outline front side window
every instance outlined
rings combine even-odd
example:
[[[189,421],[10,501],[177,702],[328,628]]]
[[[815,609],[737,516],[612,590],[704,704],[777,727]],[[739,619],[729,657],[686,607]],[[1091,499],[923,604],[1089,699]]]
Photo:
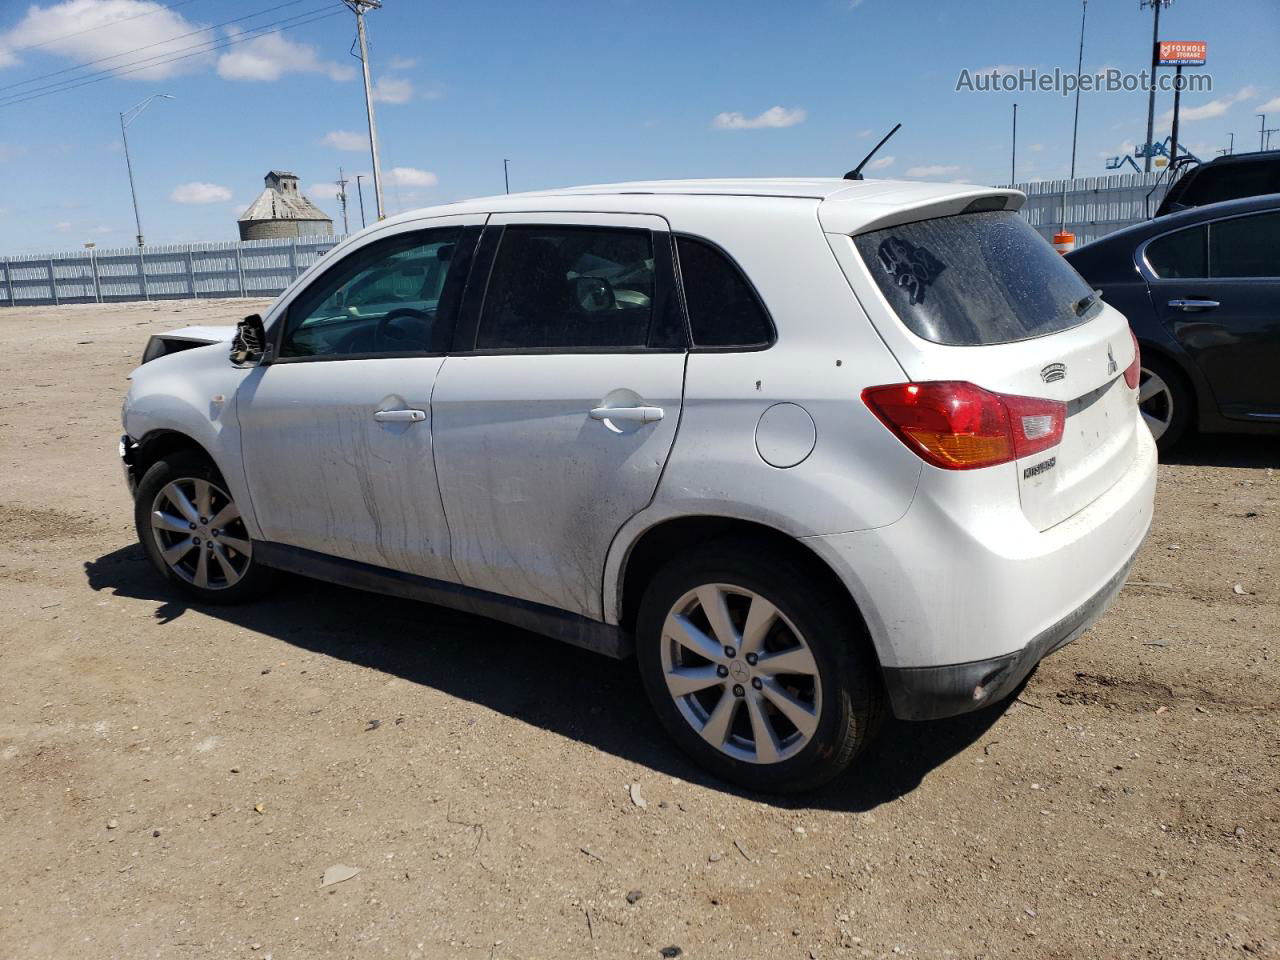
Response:
[[[910,332],[934,343],[964,346],[1013,342],[1056,333],[1087,321],[1101,308],[1084,279],[1015,212],[989,210],[903,224],[855,236],[852,241],[889,304]]]
[[[282,358],[356,356],[444,352],[452,329],[452,318],[441,315],[441,299],[452,264],[461,228],[443,228],[398,235],[366,246],[348,255],[304,290],[290,306],[278,356]]]
[[[1241,278],[1280,277],[1280,211],[1213,221],[1209,228],[1209,248],[1210,276],[1217,278]]]
[[[655,292],[655,263],[649,230],[587,227],[519,225],[506,227],[494,261],[474,346],[481,350],[612,349],[643,347],[649,344]]]
[[[681,235],[676,241],[682,282],[694,347],[749,347],[766,345],[772,338],[771,323],[763,305],[750,285],[734,263],[721,251],[709,243]]]
[[[1145,257],[1150,268],[1156,277],[1163,279],[1203,278],[1207,276],[1207,262],[1206,227],[1202,225],[1177,231],[1152,240],[1146,248]]]

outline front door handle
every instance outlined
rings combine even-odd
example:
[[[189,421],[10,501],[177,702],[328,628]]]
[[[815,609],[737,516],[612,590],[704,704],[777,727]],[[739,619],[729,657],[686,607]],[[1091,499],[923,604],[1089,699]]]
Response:
[[[601,421],[606,420],[624,422],[647,423],[662,420],[664,416],[664,409],[654,406],[637,406],[633,407],[598,407],[590,410],[590,418]]]
[[[418,409],[400,409],[394,410],[377,411],[374,415],[375,421],[396,423],[409,422],[421,422],[426,420],[426,411]]]
[[[1214,309],[1220,306],[1219,302],[1214,300],[1200,299],[1173,299],[1168,302],[1168,307],[1188,312]]]

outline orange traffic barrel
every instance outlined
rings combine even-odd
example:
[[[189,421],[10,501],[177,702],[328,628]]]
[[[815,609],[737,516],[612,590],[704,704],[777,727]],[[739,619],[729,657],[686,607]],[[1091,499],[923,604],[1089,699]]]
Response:
[[[1075,235],[1071,232],[1064,230],[1055,234],[1053,238],[1053,247],[1061,254],[1065,254],[1072,251],[1075,245]]]

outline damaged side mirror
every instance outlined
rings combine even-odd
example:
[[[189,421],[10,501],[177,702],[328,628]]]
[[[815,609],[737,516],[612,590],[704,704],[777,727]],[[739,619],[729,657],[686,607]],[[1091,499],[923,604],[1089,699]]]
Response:
[[[247,316],[238,323],[232,343],[230,355],[233,363],[240,366],[258,364],[270,362],[270,347],[268,343],[262,318],[258,313]]]

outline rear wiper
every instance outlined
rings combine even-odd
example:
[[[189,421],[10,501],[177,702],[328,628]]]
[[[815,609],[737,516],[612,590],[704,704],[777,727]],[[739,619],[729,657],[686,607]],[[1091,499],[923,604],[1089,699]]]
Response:
[[[1094,289],[1091,293],[1075,302],[1073,306],[1073,310],[1076,316],[1082,316],[1093,304],[1099,300],[1102,294],[1100,290]]]

